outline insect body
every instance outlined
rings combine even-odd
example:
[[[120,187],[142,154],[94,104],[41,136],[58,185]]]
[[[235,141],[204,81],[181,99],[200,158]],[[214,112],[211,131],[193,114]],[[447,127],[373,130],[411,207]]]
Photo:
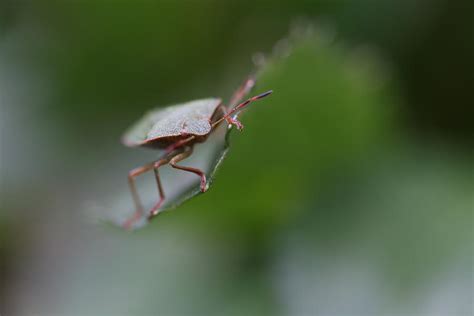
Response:
[[[240,130],[244,127],[237,118],[238,113],[252,102],[269,95],[272,91],[266,92],[239,103],[253,87],[255,83],[254,78],[249,78],[235,93],[230,102],[229,107],[225,106],[220,98],[212,98],[197,100],[152,111],[148,113],[123,136],[122,140],[125,145],[131,147],[148,147],[156,149],[164,149],[164,155],[158,160],[134,169],[129,172],[128,179],[136,210],[135,214],[122,225],[128,230],[145,213],[135,185],[135,178],[144,173],[153,170],[155,174],[159,195],[159,200],[146,215],[149,220],[157,215],[165,199],[164,191],[159,176],[158,169],[162,166],[168,164],[173,168],[194,173],[201,178],[200,188],[203,193],[207,190],[206,174],[201,170],[196,168],[182,166],[177,163],[192,155],[194,144],[204,142],[211,133],[224,121],[235,126]]]

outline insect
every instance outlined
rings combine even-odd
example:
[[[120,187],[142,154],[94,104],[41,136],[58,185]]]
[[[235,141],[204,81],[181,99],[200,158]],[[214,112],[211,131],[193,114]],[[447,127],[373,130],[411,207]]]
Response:
[[[149,112],[126,132],[122,139],[123,144],[129,147],[146,147],[164,150],[164,154],[158,160],[133,169],[128,173],[128,182],[136,210],[133,216],[122,225],[126,229],[130,229],[136,221],[144,215],[150,220],[157,215],[165,199],[165,195],[159,174],[158,169],[167,164],[176,169],[197,174],[200,178],[200,189],[203,193],[208,189],[205,173],[199,169],[177,164],[191,155],[195,144],[205,142],[209,135],[223,122],[236,126],[238,130],[242,130],[243,126],[236,116],[252,102],[272,94],[271,90],[255,96],[241,102],[254,86],[256,80],[250,76],[233,95],[227,108],[220,98],[211,98],[196,100],[163,108],[156,109]],[[158,188],[159,198],[155,205],[145,214],[135,183],[136,177],[153,169]]]

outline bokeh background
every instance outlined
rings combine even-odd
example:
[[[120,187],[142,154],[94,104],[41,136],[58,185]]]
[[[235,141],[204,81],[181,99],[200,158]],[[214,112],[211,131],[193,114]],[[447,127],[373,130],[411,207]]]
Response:
[[[290,1],[67,1],[1,0],[0,5],[0,188],[0,315],[473,315],[473,144],[474,116],[472,104],[473,70],[473,6],[471,1],[430,0]],[[145,228],[127,233],[99,219],[105,214],[133,211],[126,180],[127,170],[158,157],[154,151],[124,148],[119,141],[122,132],[150,108],[210,96],[228,96],[256,66],[256,62],[261,70],[256,93],[272,88],[275,94],[251,107],[241,119],[247,128],[231,134],[231,148],[210,191],[161,216]]]

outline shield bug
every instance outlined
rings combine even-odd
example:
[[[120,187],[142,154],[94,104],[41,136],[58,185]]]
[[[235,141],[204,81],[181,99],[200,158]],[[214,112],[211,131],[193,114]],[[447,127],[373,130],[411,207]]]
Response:
[[[150,111],[124,134],[122,141],[127,147],[147,147],[164,151],[163,155],[158,160],[133,169],[128,173],[128,181],[136,210],[135,214],[123,224],[124,228],[130,229],[136,221],[144,215],[150,220],[157,215],[165,199],[165,195],[160,178],[158,170],[161,166],[168,164],[173,168],[193,173],[200,177],[200,189],[203,193],[208,189],[205,173],[199,169],[177,164],[191,155],[195,144],[205,142],[209,135],[223,122],[236,126],[239,131],[244,127],[237,117],[240,112],[252,102],[265,97],[272,93],[271,90],[255,96],[241,102],[244,97],[248,94],[255,84],[253,77],[247,79],[244,83],[233,95],[228,106],[225,106],[220,98],[211,98],[196,100]],[[159,196],[157,203],[145,214],[144,209],[140,200],[135,183],[136,177],[153,169],[158,188]]]

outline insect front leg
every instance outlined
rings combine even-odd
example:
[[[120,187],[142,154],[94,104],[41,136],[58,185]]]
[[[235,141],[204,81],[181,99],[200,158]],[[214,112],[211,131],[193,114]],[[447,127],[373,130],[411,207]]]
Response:
[[[240,132],[242,130],[244,126],[243,125],[238,119],[227,116],[227,111],[226,107],[222,104],[218,106],[218,110],[220,110],[223,114],[223,116],[221,117],[225,118],[225,119],[228,124],[235,125]],[[215,123],[219,122],[219,124],[222,120],[223,119],[219,120]],[[216,125],[218,124],[215,124],[212,126]]]
[[[263,98],[271,94],[272,90],[268,91],[250,98],[243,102],[235,106],[228,111],[227,111],[225,115],[213,123],[212,124],[213,128],[225,120],[230,124],[236,125],[239,130],[243,129],[243,125],[238,121],[236,117],[239,113],[241,111],[245,108],[251,103],[258,100]]]

